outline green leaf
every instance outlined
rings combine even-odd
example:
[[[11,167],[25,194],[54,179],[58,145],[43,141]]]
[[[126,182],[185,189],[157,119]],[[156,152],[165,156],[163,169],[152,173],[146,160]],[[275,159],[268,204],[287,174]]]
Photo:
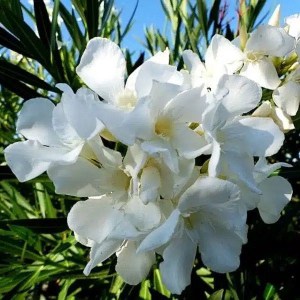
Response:
[[[8,89],[16,94],[22,98],[26,100],[31,98],[42,97],[44,97],[43,96],[23,83],[17,80],[12,80],[11,77],[1,74],[0,75],[0,84],[4,87]]]
[[[13,10],[20,20],[23,20],[23,16],[21,3],[20,0],[11,0],[11,6],[12,10]]]
[[[97,0],[90,0],[86,2],[86,9],[85,13],[87,25],[88,35],[89,39],[93,39],[92,38],[97,36],[98,35],[99,9],[100,2]]]
[[[45,81],[40,79],[36,76],[32,74],[18,66],[11,63],[3,59],[0,59],[0,74],[5,77],[11,78],[12,81],[17,80],[18,80],[33,86],[33,87],[40,88],[46,90],[55,92],[59,92],[60,91],[56,88],[52,86]]]
[[[44,1],[36,0],[34,0],[34,6],[35,18],[39,36],[43,44],[49,49],[50,49],[51,29],[50,21],[49,20],[49,16]]]
[[[165,286],[162,281],[161,275],[159,269],[155,269],[153,272],[153,276],[154,289],[161,294],[167,297],[170,297],[171,293],[169,292]]]
[[[86,45],[86,41],[84,36],[80,29],[79,25],[78,25],[74,11],[72,10],[72,14],[70,13],[62,3],[61,4],[60,2],[59,7],[60,14],[72,39],[74,43],[74,44],[81,54],[84,49]]]
[[[208,23],[208,27],[210,27],[213,22],[218,22],[219,17],[219,13],[220,9],[221,0],[214,0],[213,3],[213,5],[210,11],[209,16]]]
[[[69,229],[68,228],[68,227],[66,218],[45,218],[43,219],[30,219],[10,220],[6,220],[0,221],[0,228],[6,228],[10,225],[24,226],[25,227],[37,233],[57,233],[62,232]]]
[[[57,26],[58,16],[60,4],[60,0],[54,0],[54,5],[52,13],[51,31],[50,38],[50,46],[52,51],[54,51],[56,47],[56,34]]]
[[[49,50],[41,41],[27,23],[19,19],[16,14],[11,11],[3,1],[0,6],[0,20],[6,28],[16,36],[20,41],[23,45],[27,52],[30,52],[32,57],[41,63],[44,67],[49,67]]]
[[[229,300],[233,299],[231,294],[230,291],[222,289],[220,290],[219,290],[215,292],[211,295],[210,296],[208,299],[209,300]]]
[[[0,45],[2,45],[2,46],[12,50],[20,54],[31,58],[33,57],[31,53],[26,50],[23,44],[16,38],[6,30],[4,28],[0,27]]]
[[[263,294],[264,300],[270,300],[274,299],[275,293],[276,295],[276,290],[274,286],[275,285],[273,285],[269,283],[266,286],[266,287]]]
[[[133,24],[133,19],[137,9],[138,8],[139,0],[137,0],[133,11],[130,17],[128,22],[127,23],[123,32],[121,35],[121,41],[129,31],[131,28]]]
[[[202,33],[205,38],[207,46],[209,42],[208,39],[208,25],[207,14],[206,1],[204,0],[197,0],[198,16],[198,20],[201,27]]]
[[[50,198],[47,191],[42,183],[38,182],[36,184],[35,182],[36,194],[35,192],[38,201],[42,216],[45,218],[47,217],[50,218],[56,218],[56,211],[53,206]]]

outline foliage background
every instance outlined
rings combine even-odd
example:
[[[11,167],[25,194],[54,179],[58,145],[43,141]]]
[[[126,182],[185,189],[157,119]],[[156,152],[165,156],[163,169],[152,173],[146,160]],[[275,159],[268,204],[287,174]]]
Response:
[[[53,0],[51,10],[40,0],[34,0],[31,10],[19,0],[0,0],[0,166],[0,299],[189,299],[300,299],[299,282],[300,225],[299,178],[299,113],[295,118],[296,130],[287,134],[285,145],[280,153],[271,159],[293,163],[294,169],[280,172],[293,184],[295,193],[293,199],[284,212],[282,217],[276,224],[270,225],[263,224],[258,217],[257,211],[250,212],[248,221],[249,227],[249,243],[243,247],[240,269],[230,274],[215,274],[204,268],[200,259],[196,260],[191,284],[181,296],[170,295],[163,285],[158,268],[154,267],[146,280],[136,287],[126,285],[114,270],[115,256],[95,269],[89,277],[83,276],[82,271],[88,259],[88,249],[77,244],[66,223],[66,215],[77,199],[69,196],[56,195],[52,184],[45,175],[25,183],[18,182],[4,161],[3,149],[8,145],[22,138],[15,133],[15,124],[18,112],[25,100],[35,97],[45,97],[54,102],[59,102],[60,91],[55,88],[55,83],[66,82],[76,91],[82,84],[74,71],[89,39],[98,36],[110,38],[121,46],[132,25],[135,9],[127,25],[120,22],[121,15],[113,0],[73,0],[69,2]],[[250,33],[263,19],[261,13],[266,1],[251,0],[240,1],[237,7],[239,14],[238,25],[230,23],[226,17],[228,6],[225,1],[214,0],[211,6],[204,0],[161,0],[161,8],[164,12],[171,32],[162,32],[153,27],[146,28],[142,40],[146,53],[153,54],[168,47],[171,51],[171,62],[182,68],[181,52],[185,49],[191,49],[203,59],[205,48],[215,33],[220,33],[232,40],[243,25]],[[145,53],[134,54],[128,49],[124,49],[129,74],[143,62]]]

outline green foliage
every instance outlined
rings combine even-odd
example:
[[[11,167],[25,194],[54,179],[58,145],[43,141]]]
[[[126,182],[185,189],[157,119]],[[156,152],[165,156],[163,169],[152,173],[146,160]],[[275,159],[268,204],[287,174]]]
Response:
[[[121,26],[119,13],[115,8],[112,0],[72,0],[73,7],[67,7],[61,0],[54,0],[51,15],[43,1],[35,0],[33,10],[18,0],[0,0],[0,80],[1,86],[0,100],[0,298],[7,299],[85,299],[232,299],[293,299],[300,293],[297,284],[299,280],[299,250],[295,245],[300,244],[299,233],[300,204],[297,193],[299,182],[299,168],[282,172],[283,177],[288,177],[294,186],[295,196],[278,223],[267,226],[260,221],[255,211],[249,216],[249,243],[244,247],[240,268],[234,273],[222,275],[211,272],[204,267],[199,256],[196,260],[192,276],[192,283],[181,296],[171,295],[163,285],[159,271],[156,265],[145,281],[134,287],[125,284],[114,270],[115,256],[94,270],[88,278],[82,274],[88,258],[88,248],[79,245],[67,227],[66,217],[76,198],[56,195],[49,179],[43,176],[26,183],[19,183],[5,164],[2,149],[21,138],[15,134],[15,121],[24,100],[39,96],[58,101],[58,92],[54,84],[61,82],[67,83],[76,91],[82,84],[74,71],[89,39],[96,36],[107,37],[121,44],[131,27],[135,10],[126,26]],[[261,21],[259,16],[266,1],[240,1],[238,26],[232,27],[226,16],[228,10],[225,1],[160,0],[166,18],[166,29],[162,32],[152,27],[146,29],[144,47],[152,54],[169,46],[171,53],[171,61],[182,67],[181,53],[185,49],[191,49],[202,57],[213,35],[218,32],[233,40],[242,26],[247,34]],[[295,147],[295,140],[299,140],[299,130],[288,134],[284,151],[274,159],[291,162],[298,154],[299,149]],[[134,62],[130,52],[125,50],[129,74],[144,61],[144,53]],[[295,119],[300,120],[299,114]]]

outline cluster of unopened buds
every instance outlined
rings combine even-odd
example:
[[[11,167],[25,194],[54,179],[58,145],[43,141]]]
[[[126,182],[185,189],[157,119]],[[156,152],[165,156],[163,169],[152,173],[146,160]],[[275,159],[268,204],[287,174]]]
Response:
[[[292,195],[292,189],[287,180],[273,173],[281,167],[292,167],[285,163],[270,164],[266,158],[277,153],[283,145],[284,133],[294,128],[291,116],[297,115],[300,96],[300,14],[287,18],[285,27],[262,25],[248,35],[243,46],[239,37],[232,42],[219,35],[213,37],[205,55],[205,64],[190,49],[183,52],[185,69],[178,71],[176,67],[169,65],[169,50],[157,53],[129,75],[125,84],[126,63],[120,48],[108,39],[95,37],[88,43],[76,72],[86,85],[75,93],[65,83],[56,86],[63,91],[61,101],[55,105],[49,99],[37,98],[25,102],[17,120],[17,132],[27,140],[14,143],[5,149],[7,163],[20,181],[26,181],[36,177],[46,171],[53,182],[57,193],[88,198],[76,203],[68,214],[68,224],[79,242],[91,248],[90,259],[84,271],[87,276],[92,269],[115,253],[117,257],[116,271],[127,283],[135,285],[145,279],[156,260],[156,255],[162,255],[160,266],[163,283],[173,293],[180,294],[189,283],[197,250],[206,266],[216,272],[231,272],[238,268],[242,245],[247,242],[247,211],[257,208],[262,219],[267,224],[276,222]]]

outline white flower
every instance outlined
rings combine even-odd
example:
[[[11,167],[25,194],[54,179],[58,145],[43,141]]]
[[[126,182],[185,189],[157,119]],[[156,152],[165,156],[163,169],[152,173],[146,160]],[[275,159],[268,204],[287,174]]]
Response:
[[[104,99],[104,102],[98,102],[97,116],[100,121],[104,123],[110,133],[120,141],[127,145],[133,145],[137,138],[147,138],[149,135],[149,126],[147,122],[147,116],[144,115],[145,106],[149,105],[145,101],[145,97],[149,95],[154,82],[166,82],[176,86],[176,91],[185,89],[183,73],[177,71],[176,67],[168,65],[169,59],[169,51],[160,52],[152,58],[145,62],[129,76],[124,87],[124,83],[126,68],[126,62],[121,50],[115,43],[103,38],[94,38],[89,42],[85,51],[77,68],[77,72],[84,82]]]
[[[191,86],[195,87],[204,85],[205,87],[210,89],[214,89],[222,75],[227,74],[232,75],[242,67],[243,59],[243,54],[241,50],[233,45],[229,40],[220,35],[216,34],[212,39],[210,44],[206,52],[205,57],[205,63],[202,63],[198,55],[194,53],[190,50],[185,50],[183,53],[183,59],[186,66],[190,73],[191,81]]]
[[[138,253],[157,249],[163,245],[165,245],[162,256],[164,260],[160,265],[160,269],[163,281],[167,288],[173,293],[180,294],[186,286],[190,284],[190,276],[198,246],[204,264],[215,271],[223,273],[232,271],[238,268],[239,264],[239,257],[241,250],[242,244],[246,242],[247,225],[246,224],[246,212],[245,208],[239,201],[239,191],[237,186],[227,181],[215,178],[205,177],[207,178],[199,178],[180,198],[178,206],[164,223],[159,227],[150,233],[142,242],[138,249]]]
[[[299,108],[300,98],[300,68],[298,65],[298,68],[287,76],[284,83],[273,92],[273,99],[276,105],[280,108],[287,114],[291,116],[295,116]]]
[[[137,284],[145,278],[155,260],[155,256],[153,252],[136,255],[136,249],[140,239],[160,224],[162,216],[158,205],[153,203],[144,205],[140,199],[134,196],[126,201],[115,204],[115,199],[108,195],[96,198],[91,198],[85,201],[78,201],[72,208],[68,215],[68,225],[77,235],[80,241],[88,241],[91,248],[90,261],[83,272],[87,275],[90,273],[91,269],[118,251],[118,262],[116,268],[125,281],[131,284]],[[137,263],[132,263],[135,257]],[[126,273],[126,267],[129,268]]]
[[[285,19],[285,23],[286,23],[288,28],[287,29],[289,35],[293,36],[296,40],[299,39],[300,35],[300,14],[295,14],[290,16]]]
[[[103,124],[97,120],[94,114],[97,101],[96,95],[85,88],[79,89],[75,95],[67,85],[57,85],[64,90],[61,102],[55,106],[50,100],[42,98],[29,99],[22,107],[17,123],[17,132],[21,134],[29,140],[15,143],[5,148],[5,155],[7,163],[20,181],[24,181],[29,180],[43,173],[51,166],[55,164],[65,165],[74,163],[80,154],[86,142],[91,139],[103,128]]]
[[[210,176],[215,177],[229,173],[233,173],[237,176],[251,189],[255,192],[260,193],[253,178],[252,170],[254,166],[253,156],[269,156],[275,154],[279,150],[282,145],[284,138],[283,134],[271,118],[258,118],[249,116],[241,117],[240,115],[248,112],[257,106],[261,97],[261,90],[257,84],[244,77],[238,75],[224,76],[220,81],[216,92],[216,96],[212,96],[211,102],[203,115],[202,126],[205,133],[205,137],[210,147],[211,155],[208,171]],[[209,151],[206,145],[205,151]]]
[[[169,53],[168,49],[157,54],[149,60],[145,62],[129,76],[124,87],[126,68],[126,62],[121,50],[115,43],[105,38],[97,38],[90,39],[80,61],[76,70],[78,74],[86,84],[103,98],[105,102],[125,110],[132,109],[136,104],[139,99],[147,95],[151,89],[153,80],[178,84],[182,84],[183,80],[183,76],[177,71],[175,67],[168,65],[169,61]]]
[[[76,196],[79,197],[84,197],[99,196],[105,194],[110,194],[116,201],[124,198],[127,199],[130,192],[131,180],[130,176],[124,170],[122,163],[122,157],[120,153],[104,146],[99,135],[85,144],[79,158],[74,163],[67,165],[58,165],[58,164],[50,166],[47,173],[54,184],[56,193]]]
[[[138,195],[145,205],[150,202],[154,202],[160,199],[160,195],[164,199],[174,199],[182,190],[191,177],[194,170],[195,162],[193,159],[187,160],[189,159],[179,158],[178,161],[179,172],[175,173],[171,171],[161,158],[157,157],[152,157],[142,150],[139,145],[136,144],[128,148],[124,161],[126,171],[132,176],[134,193]]]
[[[272,173],[281,167],[292,167],[289,164],[283,163],[268,164],[266,158],[260,158],[255,166],[254,173],[254,177],[261,191],[261,195],[254,194],[245,187],[241,189],[241,200],[246,204],[248,209],[254,209],[256,206],[262,219],[265,223],[269,224],[277,222],[280,217],[281,212],[291,199],[293,190],[290,184],[287,180],[280,176],[273,176],[269,177]]]
[[[252,170],[254,166],[253,161],[253,156],[259,156],[259,152],[263,155],[272,155],[272,153],[277,152],[283,141],[283,136],[279,131],[276,125],[269,119],[260,120],[253,118],[237,118],[238,116],[251,110],[256,107],[260,100],[261,96],[261,91],[257,85],[245,78],[237,76],[224,76],[221,80],[215,92],[215,97],[202,104],[208,106],[205,110],[201,121],[201,128],[204,134],[201,138],[204,146],[198,153],[212,154],[209,165],[209,174],[212,176],[224,175],[229,170],[242,178],[254,191],[259,192],[253,179]],[[264,131],[264,137],[261,135]],[[272,135],[277,136],[275,139]],[[258,141],[260,138],[263,142]],[[266,129],[270,129],[270,133]],[[202,139],[206,140],[206,144]],[[258,148],[257,144],[261,145]]]
[[[287,132],[294,129],[295,128],[292,120],[290,116],[284,112],[281,108],[277,107],[274,105],[272,105],[270,101],[263,101],[262,103],[252,114],[253,117],[268,117],[273,119],[273,120],[283,132]]]
[[[280,83],[279,77],[271,59],[271,57],[282,57],[290,53],[294,48],[294,39],[289,35],[288,35],[284,29],[268,25],[260,25],[256,30],[252,32],[245,46],[244,53],[245,56],[243,68],[241,69],[240,74],[256,82],[262,87],[273,90],[277,88]]]
[[[196,158],[200,153],[199,151],[203,146],[202,141],[197,133],[189,127],[190,122],[199,122],[205,106],[205,96],[201,96],[201,88],[196,88],[178,93],[173,85],[166,83],[155,83],[148,98],[149,103],[147,107],[151,135],[149,137],[141,138],[141,148],[151,155],[159,154],[165,163],[173,172],[178,173],[178,156],[188,159]]]

